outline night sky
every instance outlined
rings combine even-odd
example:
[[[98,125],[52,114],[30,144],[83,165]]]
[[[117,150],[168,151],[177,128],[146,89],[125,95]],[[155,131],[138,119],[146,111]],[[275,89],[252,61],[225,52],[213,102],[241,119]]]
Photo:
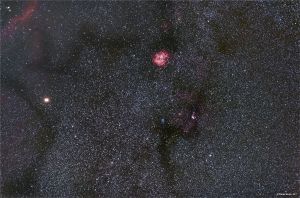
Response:
[[[1,1],[1,197],[206,197],[298,197],[300,179],[299,120],[299,73],[299,33],[300,1],[254,2],[195,2],[107,1],[103,2],[81,1]]]

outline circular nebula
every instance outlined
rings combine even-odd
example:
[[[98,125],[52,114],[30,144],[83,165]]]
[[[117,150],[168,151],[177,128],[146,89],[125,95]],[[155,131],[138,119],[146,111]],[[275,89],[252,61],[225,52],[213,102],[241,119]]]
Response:
[[[166,50],[161,50],[157,52],[152,56],[152,63],[158,67],[162,69],[166,67],[171,57],[171,53]]]

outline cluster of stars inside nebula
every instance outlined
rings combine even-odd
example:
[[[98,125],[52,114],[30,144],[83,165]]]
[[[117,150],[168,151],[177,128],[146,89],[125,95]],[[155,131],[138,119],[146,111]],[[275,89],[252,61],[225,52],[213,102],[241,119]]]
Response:
[[[30,1],[1,1],[1,99],[1,174],[0,195],[4,197],[260,197],[299,196],[299,129],[298,120],[299,86],[297,72],[299,63],[299,2],[234,2],[120,1]]]

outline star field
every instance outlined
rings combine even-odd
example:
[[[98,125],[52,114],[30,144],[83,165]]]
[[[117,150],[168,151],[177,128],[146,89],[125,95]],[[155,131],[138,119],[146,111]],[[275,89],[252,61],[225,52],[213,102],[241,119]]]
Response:
[[[103,1],[1,1],[1,196],[6,197],[218,197],[299,197],[299,37],[299,2],[201,2]]]

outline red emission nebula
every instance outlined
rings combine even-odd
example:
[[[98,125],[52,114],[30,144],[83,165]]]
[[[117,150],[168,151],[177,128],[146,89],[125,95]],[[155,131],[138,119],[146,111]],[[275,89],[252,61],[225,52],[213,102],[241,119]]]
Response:
[[[170,51],[169,53],[167,50],[161,50],[153,54],[152,59],[152,63],[158,67],[158,68],[162,69],[166,67],[167,67],[167,65],[171,57]]]
[[[22,10],[21,14],[14,17],[10,19],[8,23],[1,31],[1,40],[8,38],[6,37],[11,37],[14,33],[18,25],[25,25],[31,18],[33,14],[37,8],[38,4],[36,0],[34,0],[26,3],[26,5]]]

